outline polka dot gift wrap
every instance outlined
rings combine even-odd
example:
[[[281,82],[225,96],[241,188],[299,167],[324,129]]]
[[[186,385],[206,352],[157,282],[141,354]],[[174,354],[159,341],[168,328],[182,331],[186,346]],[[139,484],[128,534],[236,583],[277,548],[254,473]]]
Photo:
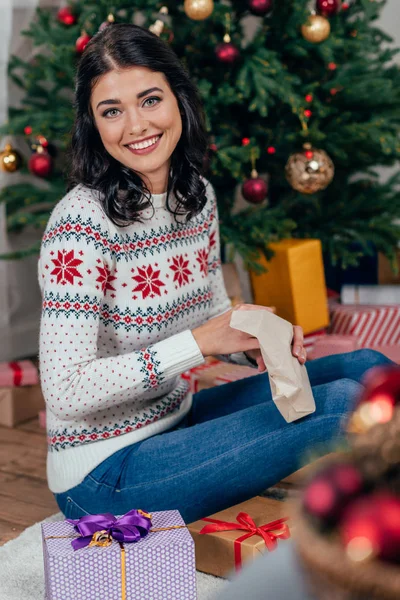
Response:
[[[73,526],[66,521],[42,524],[46,600],[123,600],[121,558],[121,548],[115,539],[109,547],[86,547],[75,551],[70,543],[77,534]],[[136,543],[124,543],[126,562],[126,600],[196,600],[196,579],[194,542],[188,530],[184,527],[165,531],[152,532]],[[152,512],[152,529],[185,524],[178,511]],[[57,536],[71,536],[63,539]],[[54,535],[56,539],[48,539]]]

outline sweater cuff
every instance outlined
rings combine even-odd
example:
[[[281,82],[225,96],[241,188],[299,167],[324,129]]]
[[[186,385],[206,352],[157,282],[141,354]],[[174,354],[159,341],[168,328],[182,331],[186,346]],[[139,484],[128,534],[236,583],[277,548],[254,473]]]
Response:
[[[185,330],[166,339],[156,343],[152,347],[157,353],[157,360],[159,360],[162,366],[162,370],[167,380],[173,378],[190,369],[205,363],[205,359],[201,352],[199,347],[191,331]]]

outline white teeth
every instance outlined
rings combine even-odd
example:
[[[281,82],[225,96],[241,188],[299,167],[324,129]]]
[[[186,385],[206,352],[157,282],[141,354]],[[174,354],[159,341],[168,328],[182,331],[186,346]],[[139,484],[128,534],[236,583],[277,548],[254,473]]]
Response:
[[[144,142],[135,144],[129,144],[129,147],[133,149],[143,149],[148,147],[156,143],[161,136],[162,135],[159,135]]]

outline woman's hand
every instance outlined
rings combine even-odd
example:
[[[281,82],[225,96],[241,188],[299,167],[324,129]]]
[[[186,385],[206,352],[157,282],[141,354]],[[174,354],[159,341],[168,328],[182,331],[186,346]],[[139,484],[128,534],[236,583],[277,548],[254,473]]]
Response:
[[[203,355],[207,356],[219,354],[229,354],[239,352],[248,352],[252,350],[258,350],[261,357],[258,339],[246,333],[230,327],[231,317],[233,310],[265,310],[269,311],[274,310],[264,306],[245,304],[238,304],[234,308],[219,316],[211,319],[199,327],[193,330],[192,333]]]
[[[298,360],[302,365],[306,363],[307,358],[307,354],[306,350],[303,345],[304,339],[303,331],[301,326],[293,326],[293,330],[292,353]],[[260,349],[255,349],[253,350],[246,351],[246,355],[257,362],[258,370],[260,372],[266,371],[266,367],[263,359],[261,353]]]

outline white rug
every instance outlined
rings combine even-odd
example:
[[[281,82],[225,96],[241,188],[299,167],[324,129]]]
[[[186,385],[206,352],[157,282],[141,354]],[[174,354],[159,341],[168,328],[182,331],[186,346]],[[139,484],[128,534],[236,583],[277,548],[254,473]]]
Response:
[[[0,571],[3,575],[1,579],[0,600],[44,600],[44,575],[40,522],[26,529],[18,538],[0,547]],[[197,580],[198,600],[212,600],[219,591],[229,584],[224,580],[212,576],[197,572]],[[46,521],[55,521],[63,519],[62,514],[58,513]]]

